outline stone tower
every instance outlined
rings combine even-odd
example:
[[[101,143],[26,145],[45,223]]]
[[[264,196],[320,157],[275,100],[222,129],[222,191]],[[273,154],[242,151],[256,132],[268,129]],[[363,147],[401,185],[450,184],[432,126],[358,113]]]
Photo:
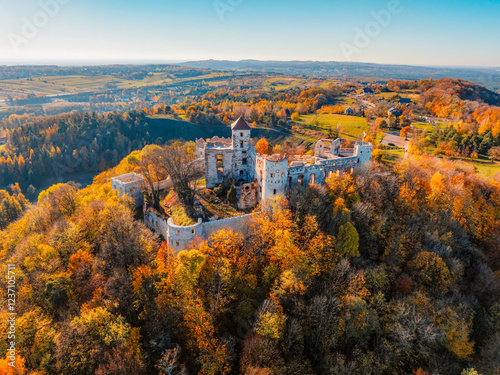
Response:
[[[260,197],[263,201],[270,197],[280,195],[284,196],[288,181],[288,157],[276,154],[271,156],[265,156],[261,155],[257,156],[256,171],[257,169],[257,177],[260,187]]]
[[[372,143],[366,142],[356,142],[355,146],[354,147],[354,155],[358,157],[358,165],[361,165],[366,163],[370,163],[371,159],[373,146]]]
[[[254,166],[251,157],[251,149],[253,148],[251,142],[251,128],[247,122],[241,117],[232,124],[233,160],[233,178],[238,182],[243,183],[247,183],[253,180],[255,173]]]

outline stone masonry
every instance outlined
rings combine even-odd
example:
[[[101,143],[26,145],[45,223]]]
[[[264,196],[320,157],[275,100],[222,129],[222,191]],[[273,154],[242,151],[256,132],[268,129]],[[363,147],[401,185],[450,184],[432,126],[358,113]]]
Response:
[[[197,139],[196,144],[197,161],[205,165],[206,188],[213,188],[231,178],[235,179],[239,197],[238,208],[243,209],[253,208],[260,202],[279,195],[284,195],[286,191],[294,186],[321,185],[333,174],[352,172],[362,165],[370,162],[372,153],[372,143],[356,142],[353,149],[341,148],[341,139],[333,140],[323,139],[316,143],[313,155],[294,156],[294,160],[290,163],[287,155],[259,155],[251,143],[251,128],[241,116],[232,126],[232,135],[231,139],[215,137],[207,140]],[[147,226],[163,237],[174,251],[184,250],[189,244],[198,239],[205,240],[212,234],[221,229],[230,229],[237,233],[247,235],[251,227],[252,215],[245,215],[216,221],[204,222],[200,219],[194,226],[176,226],[171,217],[167,219],[161,218],[144,204],[143,192],[146,187],[144,177],[133,173],[111,178],[112,188],[118,191],[119,196],[127,195],[133,198],[137,207],[144,207],[144,220]],[[165,180],[164,185],[169,186]]]

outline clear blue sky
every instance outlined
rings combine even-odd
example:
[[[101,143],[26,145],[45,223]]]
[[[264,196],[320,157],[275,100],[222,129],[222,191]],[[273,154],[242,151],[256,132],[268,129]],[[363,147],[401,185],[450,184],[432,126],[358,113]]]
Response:
[[[82,62],[97,63],[195,60],[202,59],[230,59],[353,61],[384,63],[428,65],[481,66],[500,66],[500,0],[467,1],[461,0],[401,0],[390,20],[382,25],[375,20],[373,12],[388,11],[390,3],[399,0],[354,0],[350,1],[324,0],[141,0],[0,0],[0,63],[37,63],[42,62],[61,63]],[[366,31],[367,25],[372,34],[362,43],[355,43],[356,30]],[[60,9],[49,12],[42,10],[42,3],[64,2]],[[25,26],[26,21],[37,24],[33,30]]]

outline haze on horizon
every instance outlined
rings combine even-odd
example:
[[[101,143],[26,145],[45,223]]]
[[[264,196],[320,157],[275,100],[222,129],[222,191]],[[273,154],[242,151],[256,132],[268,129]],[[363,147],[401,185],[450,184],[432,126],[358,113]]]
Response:
[[[404,65],[500,67],[500,22],[500,2],[492,0],[470,2],[459,0],[430,1],[400,0],[356,0],[351,2],[318,0],[305,1],[289,0],[275,0],[270,4],[263,0],[197,0],[171,1],[146,0],[142,2],[109,0],[104,3],[94,0],[28,0],[21,2],[13,0],[0,0],[0,64],[58,64],[163,63],[210,59],[225,60],[239,60],[248,59],[273,60],[349,61]]]

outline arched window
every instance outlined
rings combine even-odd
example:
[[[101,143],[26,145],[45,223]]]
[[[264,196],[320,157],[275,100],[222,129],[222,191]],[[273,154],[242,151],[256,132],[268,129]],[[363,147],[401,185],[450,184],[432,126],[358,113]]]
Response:
[[[275,188],[273,191],[274,196],[275,195],[277,194],[277,190]]]
[[[315,183],[315,174],[311,174],[310,176],[309,183],[310,185],[314,185]]]

